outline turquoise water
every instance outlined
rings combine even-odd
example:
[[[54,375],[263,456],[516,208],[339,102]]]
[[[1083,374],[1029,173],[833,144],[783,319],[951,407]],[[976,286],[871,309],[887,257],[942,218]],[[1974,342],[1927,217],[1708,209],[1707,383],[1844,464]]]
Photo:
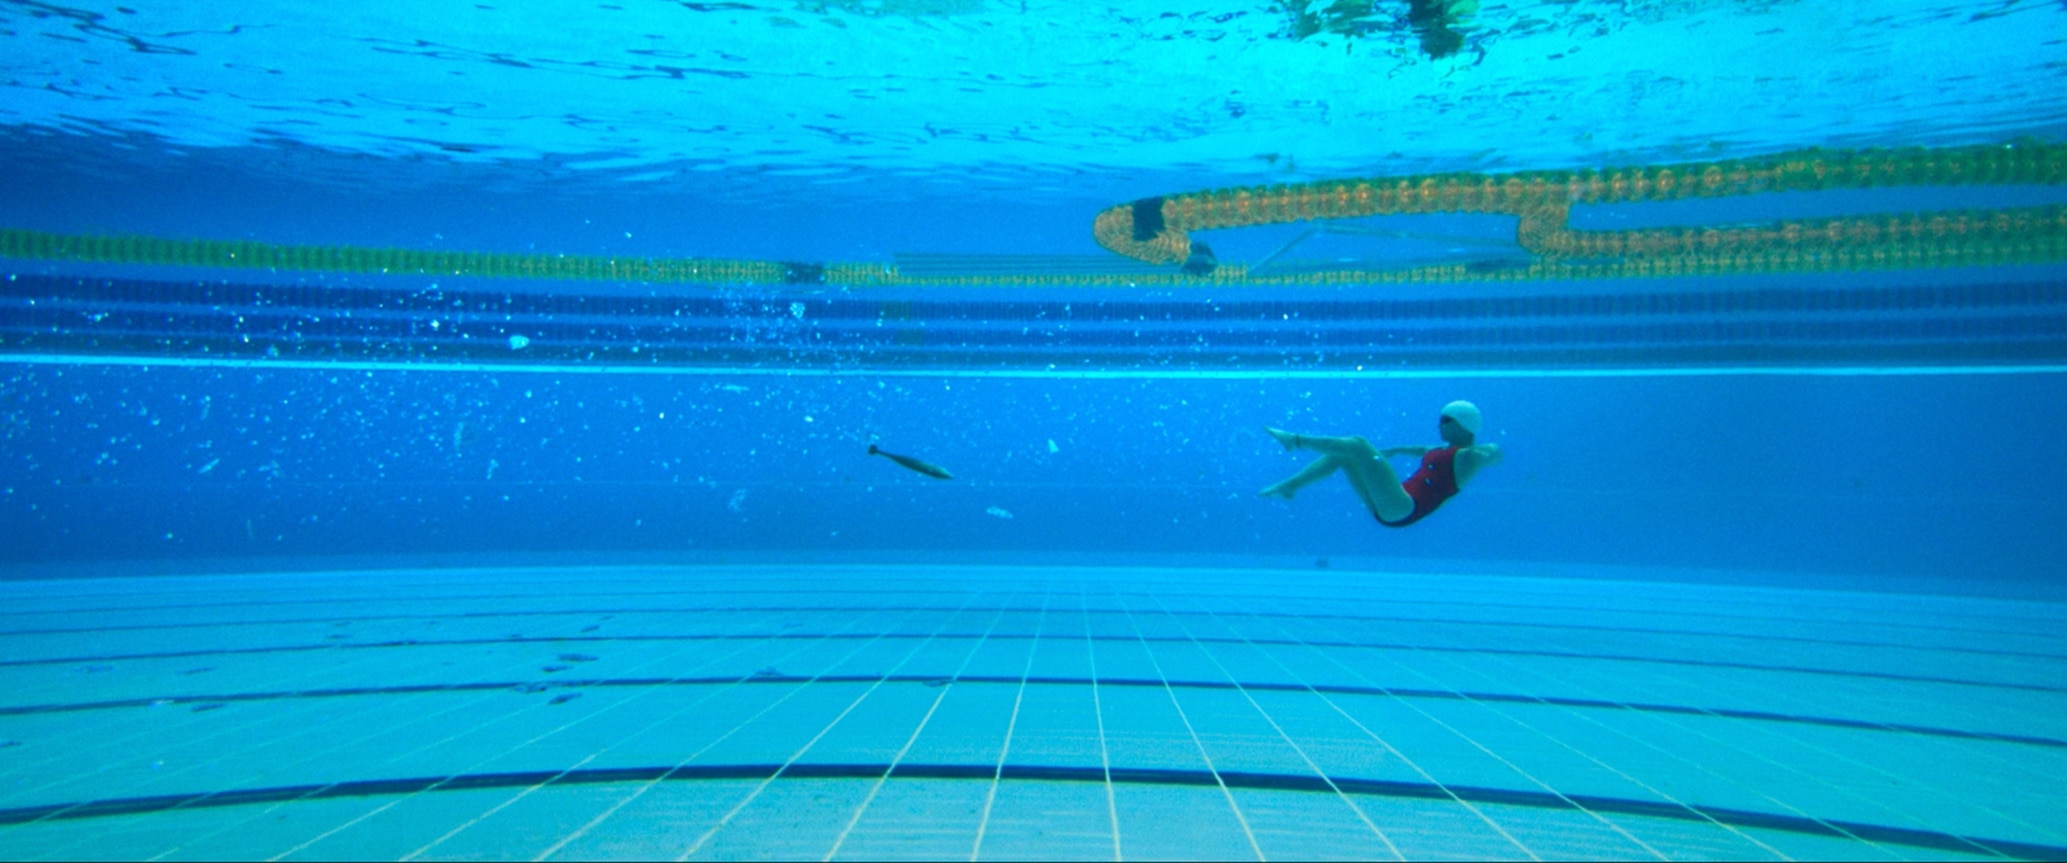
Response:
[[[1114,203],[1208,188],[1425,172],[1593,168],[1763,156],[1807,147],[1958,146],[2063,140],[2060,4],[1688,2],[1156,6],[955,0],[809,3],[473,3],[316,10],[253,2],[184,9],[0,1],[0,229],[408,249],[863,263],[975,276],[960,287],[589,282],[0,259],[0,858],[2056,859],[2067,855],[2066,449],[2067,297],[2060,264],[1710,277],[1281,287],[1125,284],[1152,269],[1097,247],[1090,219]],[[1434,445],[1439,407],[1473,399],[1505,456],[1424,522],[1382,529],[1339,478],[1280,502],[1255,493],[1301,467],[1262,428]],[[1224,262],[1302,270],[1516,261],[1513,217],[1448,215],[1201,232]],[[2059,187],[1896,188],[1576,208],[1585,230],[2067,203]],[[1008,286],[1020,272],[1120,274],[1106,287]],[[944,482],[867,455],[871,444],[951,470]]]

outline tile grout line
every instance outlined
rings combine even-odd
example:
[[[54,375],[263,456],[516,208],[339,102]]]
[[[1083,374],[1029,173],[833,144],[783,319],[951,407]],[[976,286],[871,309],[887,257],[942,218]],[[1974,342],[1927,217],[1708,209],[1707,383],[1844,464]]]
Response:
[[[1424,718],[1454,735],[1554,796],[1564,800],[1576,810],[1585,813],[1595,821],[1661,860],[1668,860],[1667,856],[1600,814],[1572,800],[1565,794],[1522,768],[1489,747],[1405,699],[1393,698],[1394,703],[1403,704]],[[1369,676],[1336,659],[1335,662],[1359,677],[1375,685]],[[1394,660],[1389,660],[1397,667],[1406,667]]]
[[[675,763],[662,775],[642,783],[637,789],[532,858],[535,862],[543,860],[585,835],[606,820],[657,787],[671,775],[713,747],[723,742],[757,719],[780,706],[803,689],[799,686],[772,701],[725,732]],[[749,674],[734,680],[693,701],[665,717],[647,725],[640,733],[656,728],[753,679],[757,675]],[[831,639],[829,633],[828,638],[804,645],[776,657],[777,663],[805,652]],[[867,616],[859,615],[849,619],[847,626],[851,627]],[[774,643],[777,639],[771,636],[762,643]],[[720,659],[744,653],[743,649]]]
[[[553,777],[522,789],[516,794],[403,857],[402,861],[413,860],[460,833],[556,782],[561,777],[574,772],[614,747],[606,746],[587,755],[575,764],[557,772]],[[634,694],[602,710],[587,714],[508,749],[494,758],[506,757],[545,738],[651,695],[658,688],[649,688]],[[670,715],[670,719],[737,686],[747,678],[742,678],[719,688]],[[725,655],[708,659],[696,667],[701,668],[740,655],[755,645],[747,643]],[[661,665],[691,651],[686,648],[674,653],[650,659],[639,667]],[[643,733],[659,725],[661,720],[649,724],[634,734]],[[760,643],[771,643],[775,639],[765,638]]]
[[[675,859],[678,863],[691,857],[708,841],[728,826],[732,819],[754,801],[777,779],[858,706],[887,679],[887,675],[879,678],[851,701],[846,707],[750,792]],[[884,633],[879,632],[878,636],[859,645],[839,662],[827,667],[834,668],[858,655],[869,646],[878,643]],[[826,674],[821,672],[796,688],[795,692],[801,692]],[[892,667],[893,673],[919,651],[916,645],[897,665]],[[921,612],[914,611],[899,619],[899,623]]]
[[[1015,697],[1012,711],[994,770],[991,784],[982,806],[977,833],[973,842],[969,860],[974,861],[980,859],[981,850],[1014,735],[1024,698],[1026,685],[1039,647],[1038,635],[1045,629],[1048,609],[1052,596],[1052,585],[1044,585],[1041,607],[1034,628],[1037,637],[1029,643],[1026,662]]]
[[[1558,737],[1542,730],[1507,712],[1501,704],[1475,702],[1489,712],[1549,741],[1650,793],[1663,800],[1699,816],[1702,821],[1733,834],[1781,859],[1790,859],[1788,855],[1734,826],[1722,823],[1700,809],[1638,779],[1578,748]],[[1439,687],[1439,683],[1420,670],[1414,668],[1413,673]]]
[[[1842,827],[1825,820],[1811,816],[1799,809],[1783,802],[1767,796],[1766,799],[1771,800],[1775,803],[1791,811],[1815,821],[1829,828],[1836,833],[1854,841],[1859,842],[1894,859],[1902,859],[1900,855],[1880,844],[1856,835],[1851,831],[1847,830]],[[1730,748],[1743,753],[1753,758],[1793,772],[1800,772],[1791,767],[1761,755],[1753,753],[1736,746],[1730,746]],[[1340,660],[1334,660],[1339,665],[1343,665],[1344,669],[1349,669],[1351,673],[1368,681],[1368,677],[1340,662]],[[1674,724],[1670,719],[1663,717],[1653,717],[1659,721]],[[1699,732],[1693,732],[1712,740],[1716,739],[1711,735],[1703,734]],[[1394,665],[1399,665],[1395,660]],[[1465,738],[1468,742],[1470,738]],[[1585,811],[1581,806],[1581,811]],[[1595,817],[1600,818],[1597,814]],[[1520,772],[1517,767],[1517,772]]]
[[[1142,648],[1163,684],[1163,691],[1170,700],[1191,739],[1233,814],[1257,860],[1262,861],[1266,858],[1247,819],[1241,811],[1231,791],[1215,765],[1210,753],[1203,744],[1163,670],[1159,661],[1143,635],[1138,619],[1129,608],[1127,617],[1141,643]]]
[[[1091,637],[1092,631],[1088,610],[1089,604],[1080,585],[1079,598],[1086,638],[1085,646],[1089,668],[1090,684],[1100,748],[1101,768],[1110,824],[1112,829],[1113,854],[1115,863],[1124,859],[1116,803],[1116,793],[1112,783],[1110,753],[1103,715],[1096,661],[1096,640]]]
[[[1266,654],[1284,671],[1337,713],[1369,737],[1386,751],[1398,758],[1431,785],[1441,790],[1449,800],[1458,804],[1534,861],[1540,862],[1543,858],[1486,814],[1478,805],[1464,799],[1417,762],[1386,740],[1316,687],[1274,655]],[[1259,619],[1270,621],[1290,640],[1297,642],[1298,638],[1290,633],[1279,620],[1259,616]],[[1327,656],[1325,651],[1308,643],[1306,649],[1339,665],[1339,661]]]
[[[1237,689],[1257,712],[1300,757],[1307,767],[1333,790],[1337,796],[1377,837],[1395,858],[1404,861],[1406,857],[1395,844],[1346,793],[1342,791],[1333,778],[1325,772],[1269,713],[1212,652],[1193,639],[1197,649],[1208,658]],[[1179,627],[1189,636],[1194,635],[1186,624],[1179,622]],[[1225,625],[1218,614],[1212,614],[1214,620]],[[1238,631],[1229,625],[1229,632]],[[1262,650],[1251,643],[1252,649]]]
[[[267,859],[276,860],[286,857],[404,803],[434,790],[445,782],[441,781],[435,785],[406,794],[377,808],[276,855]],[[508,718],[511,714],[503,714],[464,731],[390,759],[389,762],[456,740]],[[799,647],[799,652],[809,647]]]
[[[319,759],[352,746],[360,745],[384,735],[488,702],[502,694],[500,690],[483,692],[480,696],[462,704],[455,704],[441,711],[416,716],[398,725],[387,726],[368,734],[332,747],[321,756],[311,756],[294,763],[298,765]],[[329,783],[293,799],[276,802],[261,809],[246,818],[199,837],[192,837],[187,840],[208,839],[239,828],[278,809],[320,794],[325,789],[334,787],[339,783]],[[363,716],[394,708],[405,699],[396,699],[396,703],[376,704],[357,714]],[[206,796],[173,808],[180,809],[206,802]],[[153,856],[154,860],[181,849],[176,847]]]
[[[848,837],[859,823],[884,786],[894,775],[898,766],[917,742],[951,689],[954,681],[961,677],[999,621],[1003,620],[1006,612],[999,609],[984,632],[985,638],[979,638],[964,657],[961,663],[939,690],[929,707],[903,745],[892,758],[884,772],[872,785],[869,792],[855,811],[822,860],[829,861],[835,857]],[[944,628],[948,623],[944,619],[939,628]],[[887,673],[883,677],[887,680],[891,675]],[[965,600],[964,611],[968,607]],[[959,615],[963,610],[954,613]]]
[[[277,722],[291,716],[291,711],[287,717],[277,715],[252,717],[232,728],[218,730],[197,738],[185,738],[180,742],[187,745],[216,738],[234,737],[250,729]],[[148,729],[114,740],[101,740],[91,751],[99,751],[125,745],[141,739],[163,737],[163,729]],[[307,677],[312,678],[342,673],[354,665],[376,664],[380,657],[370,656],[362,661],[341,666],[321,667],[309,670]],[[153,782],[169,780],[199,766],[194,765],[176,772],[156,777]],[[41,786],[36,790],[42,790],[85,777],[73,777],[62,781]],[[61,817],[66,809],[51,813],[40,820]],[[312,707],[299,712],[305,713],[319,712],[320,708]],[[361,713],[379,709],[379,705],[371,705]],[[82,754],[76,750],[68,753],[75,758]]]

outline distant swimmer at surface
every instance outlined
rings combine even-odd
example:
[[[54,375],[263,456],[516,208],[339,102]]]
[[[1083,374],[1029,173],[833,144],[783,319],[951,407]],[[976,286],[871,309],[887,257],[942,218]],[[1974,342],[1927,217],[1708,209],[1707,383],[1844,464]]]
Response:
[[[1503,456],[1497,443],[1476,443],[1475,437],[1482,427],[1482,413],[1472,402],[1459,400],[1443,406],[1437,430],[1448,447],[1400,446],[1378,449],[1362,437],[1324,437],[1297,434],[1270,427],[1265,430],[1287,450],[1306,450],[1322,454],[1295,475],[1260,491],[1261,496],[1292,499],[1299,490],[1340,470],[1377,521],[1387,527],[1403,527],[1425,518],[1452,497],[1484,467],[1499,462]],[[1398,456],[1420,456],[1419,469],[1403,483],[1385,459]]]
[[[952,474],[943,468],[918,459],[881,450],[871,443],[868,450],[869,456],[879,455],[887,458],[899,465],[915,472],[931,477],[944,480],[953,479]]]

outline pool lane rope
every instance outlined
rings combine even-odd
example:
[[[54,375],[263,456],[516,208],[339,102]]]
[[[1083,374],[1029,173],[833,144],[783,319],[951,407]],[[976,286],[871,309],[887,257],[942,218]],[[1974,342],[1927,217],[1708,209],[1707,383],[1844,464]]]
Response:
[[[1777,221],[1761,225],[1581,231],[1567,223],[1575,205],[1644,203],[1776,193],[1900,187],[1983,185],[2058,185],[2067,181],[2067,147],[2036,144],[1895,151],[1800,151],[1756,159],[1604,170],[1429,175],[1226,189],[1151,198],[1111,207],[1094,218],[1094,237],[1106,249],[1149,264],[1182,264],[1194,250],[1189,232],[1317,220],[1446,213],[1506,214],[1518,217],[1517,244],[1538,258],[1532,266],[1478,275],[1495,278],[1594,277],[1727,274],[1834,269],[1893,268],[2056,261],[2067,255],[2067,208],[2051,206]]]
[[[1423,175],[1222,189],[1149,198],[1111,207],[1095,216],[1092,234],[1103,247],[1138,262],[1171,266],[1169,273],[1011,273],[906,275],[888,264],[783,262],[700,258],[653,258],[296,245],[122,235],[72,235],[0,228],[0,258],[179,266],[508,278],[768,285],[1084,287],[1222,285],[1275,286],[1659,277],[2049,263],[2067,260],[2067,207],[2049,206],[1781,220],[1761,224],[1590,231],[1569,226],[1571,208],[1578,205],[1658,202],[1790,192],[1929,186],[2052,186],[2067,183],[2067,146],[2027,142],[2017,144],[1895,150],[1805,150],[1761,158],[1619,169]],[[1348,268],[1323,272],[1251,276],[1243,264],[1221,265],[1200,276],[1178,270],[1194,250],[1190,232],[1320,220],[1443,213],[1509,214],[1518,217],[1516,242],[1535,259],[1521,266],[1486,268],[1464,262],[1400,269]]]

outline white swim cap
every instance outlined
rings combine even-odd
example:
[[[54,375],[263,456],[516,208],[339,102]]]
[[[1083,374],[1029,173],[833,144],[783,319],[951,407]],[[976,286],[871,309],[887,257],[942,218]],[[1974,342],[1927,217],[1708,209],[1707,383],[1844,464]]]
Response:
[[[1479,408],[1470,401],[1458,400],[1449,403],[1442,408],[1441,416],[1450,418],[1467,431],[1475,435],[1479,433],[1482,427],[1482,416]]]

